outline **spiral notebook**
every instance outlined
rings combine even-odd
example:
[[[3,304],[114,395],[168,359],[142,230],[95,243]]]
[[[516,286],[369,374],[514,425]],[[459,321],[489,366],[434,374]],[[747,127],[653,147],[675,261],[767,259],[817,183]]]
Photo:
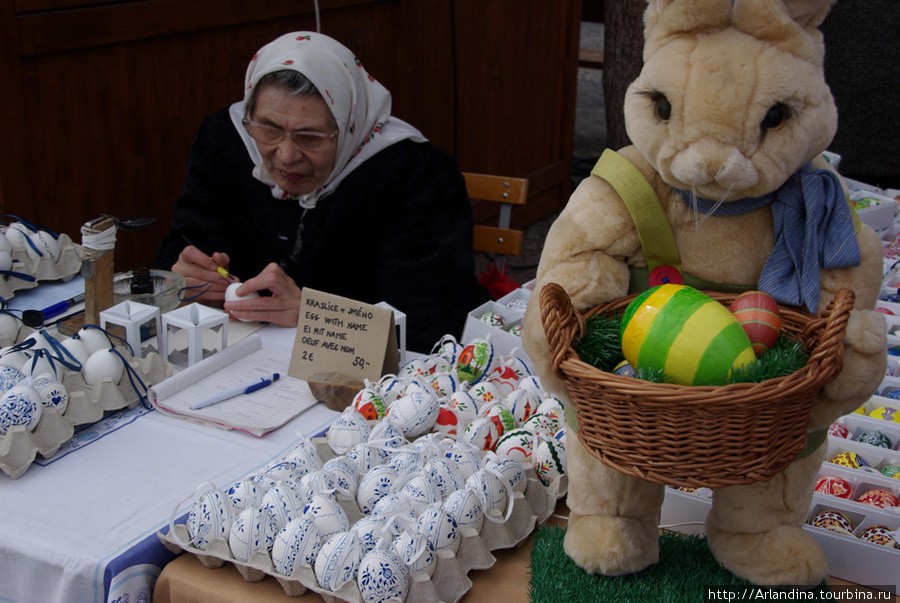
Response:
[[[237,429],[259,436],[282,426],[315,405],[316,401],[306,382],[289,376],[290,354],[262,347],[262,339],[254,334],[187,368],[149,389],[148,398],[152,405],[163,414],[227,429]],[[281,377],[271,385],[250,394],[242,394],[207,407],[193,410],[189,406],[223,391],[257,380],[277,372]]]

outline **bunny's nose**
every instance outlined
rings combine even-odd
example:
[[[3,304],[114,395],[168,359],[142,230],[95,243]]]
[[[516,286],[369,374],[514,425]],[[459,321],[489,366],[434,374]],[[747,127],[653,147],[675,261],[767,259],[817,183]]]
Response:
[[[715,181],[724,188],[739,191],[745,190],[754,186],[758,183],[759,177],[758,171],[752,162],[744,155],[734,148],[732,148],[727,158],[721,165],[715,175]]]
[[[701,187],[714,183],[724,189],[740,192],[757,184],[759,177],[758,172],[752,162],[735,148],[726,146],[708,139],[703,139],[680,151],[673,159],[671,166],[672,175],[680,181],[693,187]]]

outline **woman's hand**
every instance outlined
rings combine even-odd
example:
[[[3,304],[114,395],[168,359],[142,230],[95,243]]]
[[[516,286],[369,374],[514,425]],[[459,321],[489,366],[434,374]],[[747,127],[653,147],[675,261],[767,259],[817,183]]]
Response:
[[[218,267],[227,268],[231,262],[228,254],[217,252],[210,257],[193,246],[188,246],[182,250],[177,261],[172,267],[172,271],[185,279],[187,287],[191,287],[197,292],[205,288],[204,292],[195,299],[200,300],[224,300],[224,293],[229,283],[237,281],[235,277],[231,276],[226,280],[217,271]]]
[[[271,295],[252,299],[231,301],[224,304],[224,309],[235,318],[246,320],[271,323],[285,327],[296,327],[298,322],[301,294],[301,290],[277,263],[270,263],[259,275],[244,282],[235,292],[240,296],[244,296],[251,292],[266,290],[270,291]]]

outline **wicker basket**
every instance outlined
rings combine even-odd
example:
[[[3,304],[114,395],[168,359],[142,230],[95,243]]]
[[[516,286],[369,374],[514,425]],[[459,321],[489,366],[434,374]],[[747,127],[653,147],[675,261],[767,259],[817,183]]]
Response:
[[[687,386],[651,382],[606,372],[580,360],[573,346],[584,335],[586,318],[621,313],[635,296],[624,297],[583,312],[576,311],[561,286],[549,282],[540,293],[540,309],[554,372],[563,380],[576,407],[579,440],[599,460],[618,471],[656,483],[678,486],[714,488],[768,480],[789,465],[805,448],[809,411],[821,387],[835,378],[842,367],[843,335],[855,298],[853,291],[841,289],[821,318],[781,305],[782,331],[799,339],[811,357],[805,367],[787,376],[758,383],[736,383],[723,386]],[[712,297],[727,306],[737,295],[707,292]]]

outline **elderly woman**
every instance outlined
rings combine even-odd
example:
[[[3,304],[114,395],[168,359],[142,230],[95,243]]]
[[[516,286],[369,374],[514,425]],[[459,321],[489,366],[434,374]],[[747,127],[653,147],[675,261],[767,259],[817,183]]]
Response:
[[[391,115],[391,94],[368,73],[350,50],[329,37],[312,32],[296,32],[282,36],[259,50],[246,71],[243,100],[205,120],[192,146],[184,191],[176,206],[170,232],[165,236],[155,265],[183,275],[189,285],[205,289],[201,299],[222,300],[227,282],[216,269],[222,267],[243,282],[236,294],[262,293],[262,297],[225,302],[224,309],[237,318],[296,327],[303,286],[370,303],[385,301],[407,314],[408,348],[426,352],[444,333],[459,335],[467,312],[489,298],[476,280],[472,254],[472,217],[463,179],[453,157],[430,144],[417,129]]]

